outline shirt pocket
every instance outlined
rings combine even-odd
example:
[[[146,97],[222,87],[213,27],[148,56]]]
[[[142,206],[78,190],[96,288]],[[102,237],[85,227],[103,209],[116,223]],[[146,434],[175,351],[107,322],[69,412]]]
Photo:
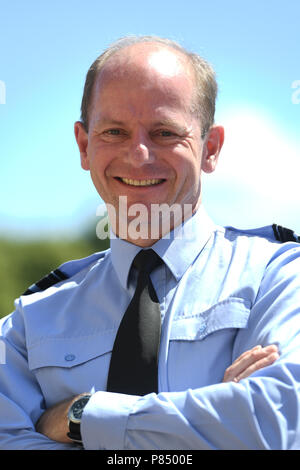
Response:
[[[116,333],[116,329],[112,329],[93,335],[67,338],[55,337],[44,338],[38,343],[28,348],[28,358],[29,368],[35,376],[41,389],[46,402],[47,407],[59,401],[77,394],[85,392],[92,392],[106,389],[107,376],[111,354]]]
[[[170,334],[168,361],[168,382],[170,390],[178,391],[190,388],[197,388],[221,382],[225,371],[232,361],[232,352],[235,339],[239,330],[247,328],[248,320],[251,306],[249,302],[239,298],[229,298],[214,305],[202,312],[190,314],[174,319]]]

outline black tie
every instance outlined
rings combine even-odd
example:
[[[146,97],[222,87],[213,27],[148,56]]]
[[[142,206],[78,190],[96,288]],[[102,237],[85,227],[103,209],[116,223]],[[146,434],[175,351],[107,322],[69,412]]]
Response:
[[[110,363],[110,367],[108,376],[107,391],[136,395],[144,395],[158,390],[158,353],[160,344],[161,316],[159,302],[150,278],[150,272],[162,262],[161,258],[151,249],[140,251],[134,260],[133,264],[138,271],[138,276],[136,290],[132,299],[124,315],[118,330],[114,344]]]

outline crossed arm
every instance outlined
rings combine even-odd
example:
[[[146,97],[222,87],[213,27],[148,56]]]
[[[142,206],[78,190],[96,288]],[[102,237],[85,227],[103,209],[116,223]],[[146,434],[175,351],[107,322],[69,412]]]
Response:
[[[82,425],[84,449],[145,449],[150,448],[175,449],[297,449],[300,445],[300,402],[299,398],[300,370],[299,287],[300,249],[281,247],[279,253],[268,265],[247,321],[247,328],[240,328],[235,338],[233,357],[240,356],[225,372],[220,382],[180,391],[163,392],[140,397],[97,391],[93,394],[83,414]],[[1,425],[1,445],[3,449],[30,448],[72,448],[67,437],[67,412],[74,398],[74,384],[69,387],[69,398],[49,408],[41,415],[46,403],[53,403],[51,397],[55,396],[55,380],[50,380],[52,369],[37,369],[41,379],[43,372],[47,373],[47,384],[51,388],[50,398],[43,400],[39,381],[33,381],[33,375],[28,365],[27,350],[24,341],[24,327],[23,310],[19,307],[14,316],[8,318],[3,325],[3,333],[7,341],[6,365],[1,366],[1,405],[5,411]],[[280,359],[275,348],[252,347],[256,344],[267,345],[277,344],[280,351]],[[90,391],[84,384],[75,393]],[[57,401],[62,397],[68,397],[68,393],[57,393]]]
[[[279,357],[278,350],[276,345],[270,345],[266,347],[257,346],[239,356],[226,370],[223,379],[223,383],[233,381],[237,383],[244,378],[248,377],[256,371],[272,364]],[[67,417],[68,411],[73,401],[79,397],[77,395],[63,401],[46,410],[41,416],[36,425],[36,431],[55,441],[63,443],[71,443],[71,440],[67,436],[68,430],[68,421]]]

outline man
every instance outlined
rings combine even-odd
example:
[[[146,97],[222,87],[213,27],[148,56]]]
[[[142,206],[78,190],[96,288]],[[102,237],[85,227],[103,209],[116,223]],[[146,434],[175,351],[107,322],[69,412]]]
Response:
[[[215,81],[212,69],[202,58],[188,53],[172,42],[155,38],[123,39],[106,51],[92,66],[87,77],[82,106],[82,121],[75,124],[75,134],[80,152],[82,167],[90,172],[94,184],[108,208],[112,225],[111,250],[74,262],[66,263],[49,278],[34,287],[17,301],[15,312],[3,321],[2,329],[6,347],[6,362],[0,369],[1,406],[5,413],[1,427],[2,448],[64,449],[74,446],[73,442],[82,441],[84,449],[295,449],[300,447],[299,393],[300,367],[300,293],[300,248],[293,242],[280,244],[268,237],[268,229],[251,233],[214,226],[202,207],[201,174],[215,171],[224,138],[223,128],[214,124]],[[131,382],[138,378],[137,388],[149,379],[136,373],[140,358],[133,353],[130,360],[122,360],[135,346],[135,335],[127,332],[124,349],[118,342],[124,319],[137,295],[148,301],[143,304],[146,312],[151,301],[151,312],[158,307],[161,321],[159,339],[148,329],[151,342],[158,342],[158,363],[154,364],[154,386],[144,393],[136,392]],[[150,274],[139,275],[144,270],[134,261],[141,248],[156,258],[159,264]],[[152,209],[157,205],[173,209],[159,214]],[[164,214],[169,213],[169,228],[164,223]],[[115,384],[130,377],[129,384]],[[145,356],[152,347],[147,343]],[[136,224],[137,208],[141,213]],[[122,366],[115,372],[119,360]]]

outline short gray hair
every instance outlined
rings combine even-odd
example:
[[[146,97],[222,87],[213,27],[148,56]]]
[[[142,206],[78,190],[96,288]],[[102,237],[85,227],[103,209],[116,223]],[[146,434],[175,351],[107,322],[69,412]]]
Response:
[[[159,43],[176,50],[180,52],[188,59],[195,76],[196,88],[195,92],[196,98],[194,101],[192,110],[197,116],[201,122],[202,126],[202,136],[203,138],[214,123],[215,107],[215,103],[217,95],[217,85],[214,71],[211,65],[203,58],[198,54],[188,51],[178,43],[172,40],[155,36],[128,36],[118,40],[110,45],[92,64],[89,69],[86,78],[81,105],[81,121],[86,131],[88,131],[89,120],[88,116],[93,92],[94,84],[99,73],[109,58],[117,52],[132,45],[145,42]]]

